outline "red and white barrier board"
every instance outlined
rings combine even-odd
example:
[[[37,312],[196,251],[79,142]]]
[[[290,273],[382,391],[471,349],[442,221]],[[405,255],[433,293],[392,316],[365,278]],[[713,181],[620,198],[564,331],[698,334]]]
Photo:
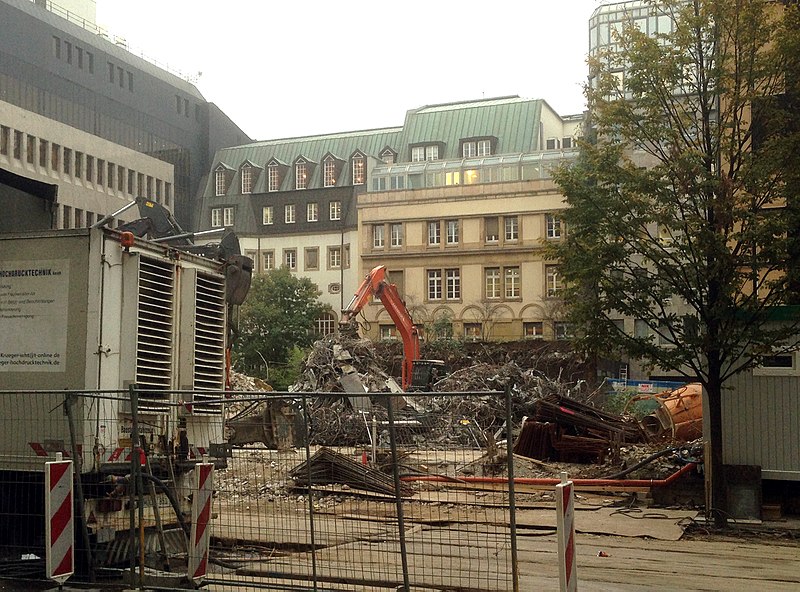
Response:
[[[574,502],[573,481],[566,481],[566,473],[562,473],[562,483],[556,486],[557,531],[559,572],[560,588],[561,592],[577,592],[577,575],[575,549]]]
[[[211,505],[213,489],[213,463],[200,463],[195,466],[195,485],[193,493],[192,510],[192,522],[187,575],[194,583],[198,583],[206,577],[207,570],[210,536]]]
[[[45,509],[46,531],[46,574],[48,578],[62,585],[74,572],[74,531],[73,496],[73,461],[62,461],[62,455],[58,452],[56,461],[45,463]]]

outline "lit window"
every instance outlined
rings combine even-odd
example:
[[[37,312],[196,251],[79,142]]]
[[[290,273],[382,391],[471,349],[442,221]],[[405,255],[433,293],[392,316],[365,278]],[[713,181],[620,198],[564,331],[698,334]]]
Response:
[[[296,249],[285,249],[283,252],[283,263],[288,269],[293,271],[296,270],[297,264],[297,253]]]
[[[222,227],[222,208],[213,208],[211,211],[211,226],[214,228]]]
[[[563,289],[563,280],[557,265],[546,265],[545,268],[546,294],[547,297],[558,297]]]
[[[562,230],[561,225],[561,221],[556,216],[551,214],[546,214],[546,235],[548,239],[557,239],[561,238]]]
[[[446,220],[446,241],[448,245],[458,244],[459,240],[459,220]]]
[[[386,164],[395,164],[396,156],[394,152],[390,150],[384,150],[380,155],[381,160]]]
[[[274,220],[274,211],[273,206],[264,206],[262,209],[262,225],[269,225],[273,224]]]
[[[296,209],[295,204],[286,204],[284,210],[285,215],[284,220],[286,224],[291,224],[295,223],[296,219]]]
[[[241,190],[242,194],[248,194],[252,193],[252,184],[253,182],[252,167],[248,166],[244,166],[241,170]]]
[[[442,300],[442,274],[441,270],[428,270],[427,275],[427,290],[428,300]]]
[[[514,241],[518,240],[519,236],[519,222],[517,216],[508,216],[504,218],[505,234],[505,241]]]
[[[505,298],[510,299],[515,299],[520,297],[520,268],[516,266],[512,267],[506,267],[504,271]]]
[[[220,196],[225,195],[226,191],[226,178],[224,170],[217,170],[215,173],[215,195]]]
[[[445,185],[449,186],[456,185],[461,185],[461,175],[460,171],[455,171],[453,172],[449,172],[445,173]]]
[[[299,190],[307,188],[307,167],[305,163],[297,163],[295,167],[295,189]]]
[[[275,258],[274,251],[266,251],[262,253],[262,269],[266,271],[274,269],[275,265]]]
[[[229,227],[234,225],[234,207],[225,207],[223,210],[223,226]]]
[[[365,180],[365,162],[363,156],[357,156],[352,158],[352,167],[353,185],[359,185],[364,184]]]
[[[342,264],[342,253],[340,247],[331,247],[328,251],[328,269],[337,269],[341,268]]]
[[[383,248],[385,244],[384,233],[384,225],[373,225],[372,229],[373,243],[373,248]]]
[[[341,201],[332,201],[329,205],[329,214],[330,220],[341,220]]]
[[[280,186],[280,180],[278,166],[276,165],[270,165],[268,168],[268,191],[273,192],[279,190]]]
[[[332,157],[327,157],[324,162],[324,187],[332,187],[336,185],[336,163]]]
[[[439,221],[429,221],[428,224],[428,244],[432,246],[440,245],[441,241],[441,229]]]
[[[485,280],[485,297],[488,299],[500,299],[501,294],[500,289],[500,268],[487,268],[484,270]]]
[[[319,208],[317,202],[307,203],[307,222],[317,222],[319,214]]]
[[[403,227],[402,223],[395,223],[390,225],[390,247],[401,247],[403,244]]]
[[[457,300],[461,298],[460,270],[456,268],[445,270],[446,284],[446,298],[449,300]]]

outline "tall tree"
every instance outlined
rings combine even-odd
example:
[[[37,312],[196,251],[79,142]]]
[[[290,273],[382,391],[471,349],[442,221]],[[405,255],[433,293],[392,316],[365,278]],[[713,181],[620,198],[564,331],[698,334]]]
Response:
[[[651,11],[671,20],[671,31],[650,35],[636,27],[633,20],[617,32],[613,49],[590,58],[591,78],[586,90],[590,120],[578,162],[555,171],[555,179],[566,197],[567,238],[552,252],[561,262],[570,317],[578,330],[578,343],[587,353],[616,352],[665,371],[676,371],[703,384],[710,404],[705,411],[710,429],[710,458],[705,459],[710,482],[707,510],[719,525],[725,524],[727,504],[723,471],[721,403],[727,378],[758,364],[767,356],[797,348],[796,322],[776,323],[775,308],[793,300],[798,224],[795,189],[800,153],[790,77],[800,39],[797,4],[784,7],[766,0],[664,0],[652,3]],[[638,331],[625,332],[617,320],[624,317],[635,319]]]
[[[287,364],[293,347],[307,347],[318,337],[315,333],[315,321],[330,308],[317,300],[321,293],[308,278],[295,277],[288,269],[282,267],[254,277],[247,298],[241,307],[238,328],[239,334],[235,350],[238,363],[247,368],[256,368],[268,364]]]

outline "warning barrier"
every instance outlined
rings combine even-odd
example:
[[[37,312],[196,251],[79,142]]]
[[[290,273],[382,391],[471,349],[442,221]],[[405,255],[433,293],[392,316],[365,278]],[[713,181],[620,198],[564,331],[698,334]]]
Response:
[[[64,461],[61,453],[57,453],[55,461],[45,463],[45,507],[46,529],[46,576],[62,585],[74,572],[74,526],[73,503],[73,461]]]
[[[577,592],[577,573],[575,553],[575,539],[573,481],[567,481],[567,473],[561,472],[562,483],[556,486],[557,529],[559,574],[560,588],[561,592]]]
[[[195,466],[196,484],[193,492],[192,507],[192,523],[187,575],[194,583],[198,583],[206,577],[209,549],[210,533],[211,504],[213,489],[213,463],[200,463]]]

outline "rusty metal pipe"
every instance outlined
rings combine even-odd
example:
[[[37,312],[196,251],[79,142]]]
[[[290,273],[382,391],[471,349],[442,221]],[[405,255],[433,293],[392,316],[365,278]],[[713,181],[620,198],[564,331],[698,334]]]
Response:
[[[689,472],[696,467],[698,463],[689,463],[665,479],[634,479],[630,480],[622,479],[571,479],[576,489],[582,486],[661,487],[669,485],[675,481],[681,476]],[[509,482],[508,478],[496,477],[471,477],[467,476],[454,479],[442,476],[419,475],[421,476],[403,476],[402,481],[418,481],[451,483],[455,482],[459,483],[482,484],[501,484]],[[560,478],[514,478],[513,483],[517,485],[529,485],[554,486],[562,482]]]

